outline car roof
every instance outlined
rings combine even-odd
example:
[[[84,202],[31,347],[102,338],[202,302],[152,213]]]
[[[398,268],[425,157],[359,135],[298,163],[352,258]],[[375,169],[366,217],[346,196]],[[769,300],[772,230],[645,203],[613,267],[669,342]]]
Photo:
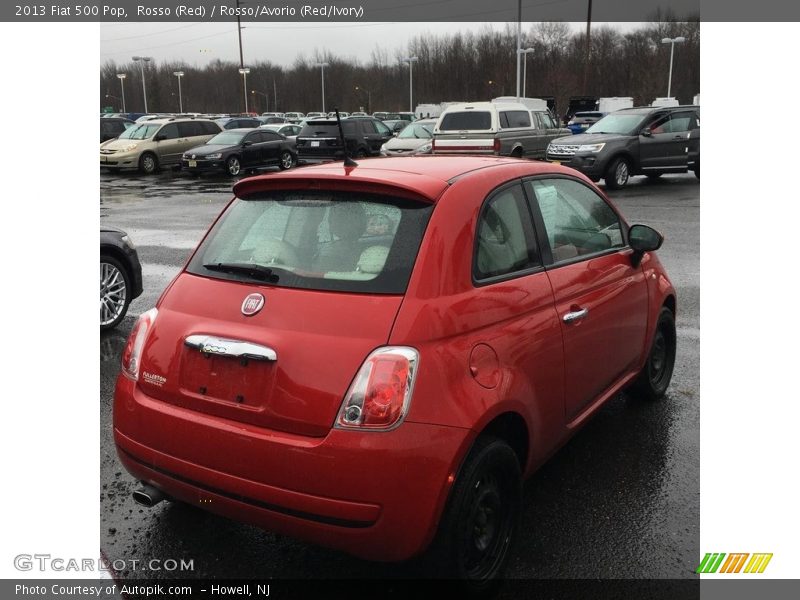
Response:
[[[672,111],[680,109],[699,108],[697,105],[679,105],[677,106],[661,107],[643,106],[621,109],[613,112],[618,113],[642,114],[642,115],[657,111]]]
[[[505,181],[520,177],[551,173],[575,175],[575,170],[545,162],[527,161],[506,157],[424,155],[415,156],[360,159],[357,167],[345,167],[344,162],[332,162],[309,166],[300,169],[267,174],[243,179],[234,185],[233,190],[237,197],[245,197],[278,188],[286,188],[287,183],[305,188],[318,187],[313,181],[325,180],[344,184],[364,184],[403,191],[435,203],[449,185],[462,178],[485,173],[489,169],[496,171],[499,179]]]

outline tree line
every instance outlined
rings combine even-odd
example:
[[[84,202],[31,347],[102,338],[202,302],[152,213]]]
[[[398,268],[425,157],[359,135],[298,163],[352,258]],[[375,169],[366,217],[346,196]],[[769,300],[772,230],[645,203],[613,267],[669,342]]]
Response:
[[[488,26],[481,30],[442,35],[424,32],[411,39],[405,49],[392,52],[377,46],[366,61],[356,61],[316,49],[310,56],[300,55],[290,67],[263,59],[249,62],[250,73],[246,79],[249,111],[321,111],[321,72],[317,64],[325,61],[325,108],[347,111],[409,110],[409,67],[402,57],[417,56],[413,68],[414,104],[486,100],[497,96],[516,96],[516,27],[509,25],[498,31]],[[666,96],[671,45],[662,43],[663,38],[685,37],[685,42],[675,45],[671,95],[686,104],[700,91],[700,20],[684,21],[660,18],[624,33],[608,26],[592,27],[587,51],[586,31],[576,32],[563,22],[534,23],[523,31],[523,48],[533,48],[527,56],[527,97],[555,97],[558,112],[563,113],[571,95],[632,96],[636,105],[648,104],[656,97]],[[184,112],[233,113],[244,111],[243,79],[237,62],[216,60],[203,67],[188,66],[174,60],[145,66],[148,109],[152,112],[178,112],[178,81],[173,71],[184,71],[181,86]],[[100,105],[121,109],[119,73],[128,73],[125,82],[126,109],[131,112],[144,112],[139,64],[108,61],[100,69]]]

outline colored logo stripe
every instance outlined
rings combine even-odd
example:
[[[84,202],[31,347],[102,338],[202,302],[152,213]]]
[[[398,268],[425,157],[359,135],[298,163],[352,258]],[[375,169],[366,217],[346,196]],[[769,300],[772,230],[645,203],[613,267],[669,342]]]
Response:
[[[744,565],[744,573],[763,573],[771,559],[773,555],[772,553],[756,553],[751,555],[748,553],[732,553],[727,555],[724,553],[706,553],[696,571],[697,574],[704,573],[740,573]],[[746,560],[750,557],[749,561]]]
[[[763,553],[761,554],[753,554],[744,571],[746,573],[763,573],[767,565],[770,561],[773,555],[772,553]]]

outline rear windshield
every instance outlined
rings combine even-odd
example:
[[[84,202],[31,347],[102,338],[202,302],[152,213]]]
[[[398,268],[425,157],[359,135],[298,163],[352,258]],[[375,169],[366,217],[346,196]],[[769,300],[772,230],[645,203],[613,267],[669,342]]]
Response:
[[[337,124],[323,121],[317,122],[312,121],[306,124],[301,131],[299,135],[302,137],[339,137],[339,130]],[[356,122],[342,120],[342,131],[346,134],[353,134],[356,130]]]
[[[256,198],[235,200],[212,230],[192,259],[187,270],[194,274],[224,279],[252,281],[281,287],[402,295],[405,291],[433,205],[381,195],[356,192],[294,191],[274,191]]]
[[[453,112],[445,114],[442,118],[439,128],[441,131],[462,130],[486,130],[491,129],[491,113],[486,111],[465,111],[463,112]]]

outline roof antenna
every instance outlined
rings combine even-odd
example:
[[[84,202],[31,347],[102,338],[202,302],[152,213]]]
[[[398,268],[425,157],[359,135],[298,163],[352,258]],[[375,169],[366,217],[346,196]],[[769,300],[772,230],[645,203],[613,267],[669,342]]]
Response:
[[[337,107],[335,107],[335,111],[337,124],[339,129],[340,139],[342,140],[344,156],[344,167],[357,167],[358,163],[348,156],[347,144],[344,136],[341,122],[341,118]]]

